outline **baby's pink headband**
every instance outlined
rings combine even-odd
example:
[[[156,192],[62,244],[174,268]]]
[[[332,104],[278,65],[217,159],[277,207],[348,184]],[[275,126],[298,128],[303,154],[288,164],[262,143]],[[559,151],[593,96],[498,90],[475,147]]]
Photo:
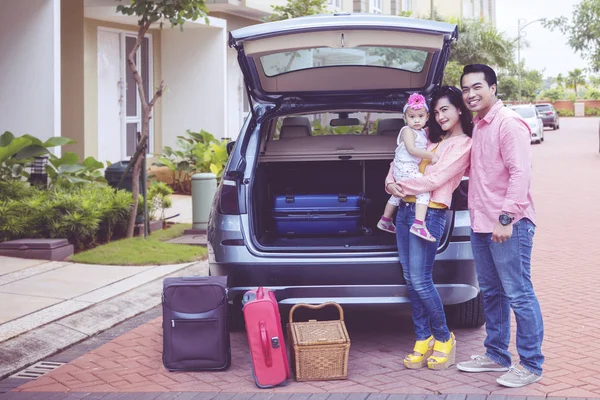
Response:
[[[403,114],[409,106],[411,108],[414,110],[418,110],[422,108],[425,108],[428,112],[429,110],[426,101],[423,95],[422,95],[418,93],[413,93],[409,98],[403,109]]]

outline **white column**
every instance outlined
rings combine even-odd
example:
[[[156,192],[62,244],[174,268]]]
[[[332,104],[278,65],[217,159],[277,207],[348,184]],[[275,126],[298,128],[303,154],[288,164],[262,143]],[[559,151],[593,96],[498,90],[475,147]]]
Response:
[[[227,63],[226,40],[227,36],[226,21],[218,18],[210,18],[210,25],[206,26],[201,23],[186,22],[183,32],[178,28],[164,30],[161,35],[162,61],[162,77],[167,88],[162,98],[163,138],[163,145],[174,146],[177,135],[183,135],[187,129],[198,131],[202,129],[211,133],[218,138],[227,137]]]
[[[12,0],[3,2],[0,19],[0,86],[2,93],[0,97],[0,131],[8,130],[17,136],[27,133],[44,140],[61,134],[61,66],[60,43],[60,0]]]

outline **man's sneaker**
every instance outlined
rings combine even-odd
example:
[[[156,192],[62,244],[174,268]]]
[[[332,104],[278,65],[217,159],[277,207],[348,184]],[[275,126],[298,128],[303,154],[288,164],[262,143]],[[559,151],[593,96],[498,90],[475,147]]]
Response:
[[[461,362],[457,364],[457,369],[461,371],[468,372],[502,372],[507,371],[510,369],[499,364],[494,362],[484,355],[472,355],[470,361]]]
[[[525,386],[539,381],[542,377],[541,375],[537,375],[525,369],[519,365],[514,365],[510,367],[509,372],[503,375],[497,379],[497,383],[504,386],[512,388],[516,388]]]
[[[387,221],[387,222],[382,219],[381,218],[377,224],[377,228],[384,231],[395,234],[396,232],[396,228],[394,224],[390,221]]]

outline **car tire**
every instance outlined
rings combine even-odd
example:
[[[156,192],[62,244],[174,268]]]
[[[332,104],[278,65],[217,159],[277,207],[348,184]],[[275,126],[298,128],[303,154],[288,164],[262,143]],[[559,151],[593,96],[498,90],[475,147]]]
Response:
[[[448,324],[453,327],[458,328],[474,328],[481,327],[485,322],[485,316],[482,297],[481,298],[481,292],[477,297],[464,303],[454,305],[447,307],[446,315]]]
[[[552,127],[553,130],[557,130],[558,128],[558,124],[554,124]]]

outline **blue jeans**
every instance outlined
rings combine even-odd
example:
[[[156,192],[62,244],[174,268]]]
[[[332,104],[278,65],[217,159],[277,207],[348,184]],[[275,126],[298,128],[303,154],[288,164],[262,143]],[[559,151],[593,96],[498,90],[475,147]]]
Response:
[[[544,357],[541,351],[543,336],[543,322],[539,302],[534,292],[530,274],[531,253],[535,226],[529,219],[521,219],[513,225],[513,233],[510,239],[503,243],[496,243],[491,240],[491,233],[471,233],[472,248],[485,310],[487,336],[485,340],[486,354],[491,360],[506,367],[511,366],[511,355],[508,350],[510,339],[510,309],[512,308],[516,318],[516,344],[521,366],[532,372],[541,376]]]
[[[438,244],[443,234],[446,222],[446,209],[428,209],[425,221],[429,232],[438,240],[434,242],[429,242],[409,232],[415,218],[415,204],[401,202],[398,209],[396,221],[396,229],[399,257],[407,285],[412,311],[416,340],[425,340],[433,334],[436,340],[445,342],[450,339],[450,333],[446,323],[446,319],[440,295],[434,285],[432,275],[433,266]]]

